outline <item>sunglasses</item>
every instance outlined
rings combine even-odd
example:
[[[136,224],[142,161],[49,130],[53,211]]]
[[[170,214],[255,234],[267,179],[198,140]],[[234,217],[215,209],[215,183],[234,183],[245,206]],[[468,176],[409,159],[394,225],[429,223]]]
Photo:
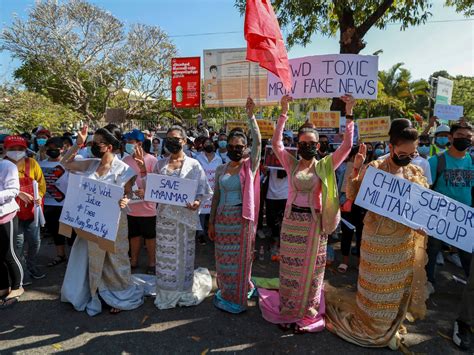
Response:
[[[406,155],[408,154],[404,154],[400,155],[396,153],[395,153],[398,157],[400,159],[410,158],[413,159],[417,157],[419,155],[418,152],[413,152],[413,153]]]
[[[242,151],[246,148],[245,147],[244,145],[234,145],[228,144],[227,148],[228,150],[237,151]]]
[[[312,142],[300,142],[298,143],[298,147],[303,148],[312,148],[317,146],[318,142],[310,141]]]

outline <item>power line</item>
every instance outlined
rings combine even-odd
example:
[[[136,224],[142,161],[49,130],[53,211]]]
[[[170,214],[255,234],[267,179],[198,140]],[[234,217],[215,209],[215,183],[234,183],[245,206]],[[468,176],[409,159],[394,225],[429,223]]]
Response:
[[[214,35],[235,34],[241,34],[244,32],[240,30],[240,31],[215,32],[197,33],[186,34],[178,35],[170,35],[169,37],[171,38],[188,37],[209,36]],[[467,19],[460,19],[442,20],[438,20],[428,21],[424,23],[442,23],[459,22],[474,21],[474,18],[471,18]],[[396,25],[400,25],[403,23],[390,23],[386,25],[388,25],[392,26]]]

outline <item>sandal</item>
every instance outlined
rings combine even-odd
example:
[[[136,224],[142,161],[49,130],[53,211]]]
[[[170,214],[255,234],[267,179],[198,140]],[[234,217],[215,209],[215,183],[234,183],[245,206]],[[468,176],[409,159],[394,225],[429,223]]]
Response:
[[[20,301],[20,296],[16,296],[18,297],[5,298],[5,299],[1,301],[0,305],[0,309],[6,309],[13,306]]]
[[[156,273],[155,266],[148,266],[147,271],[146,269],[146,274],[151,275],[155,275]]]
[[[347,264],[341,263],[337,268],[337,269],[339,273],[343,273],[343,274],[347,272],[348,266]]]
[[[310,332],[303,327],[301,327],[297,325],[294,328],[293,333],[296,334],[303,334],[308,333]]]
[[[58,255],[46,266],[51,267],[52,267],[60,264],[67,261],[68,260],[66,256],[62,256]]]
[[[110,310],[110,314],[116,315],[122,312],[122,310],[117,308],[112,307]]]

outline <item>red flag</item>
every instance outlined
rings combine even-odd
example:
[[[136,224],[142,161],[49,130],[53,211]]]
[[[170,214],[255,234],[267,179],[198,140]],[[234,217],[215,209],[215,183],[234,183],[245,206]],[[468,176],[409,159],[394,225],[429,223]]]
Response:
[[[246,59],[254,62],[258,62],[260,66],[268,70],[280,78],[285,88],[290,91],[292,81],[286,48],[284,44],[278,21],[272,7],[270,0],[247,0],[244,30],[245,38],[247,41],[247,54]]]

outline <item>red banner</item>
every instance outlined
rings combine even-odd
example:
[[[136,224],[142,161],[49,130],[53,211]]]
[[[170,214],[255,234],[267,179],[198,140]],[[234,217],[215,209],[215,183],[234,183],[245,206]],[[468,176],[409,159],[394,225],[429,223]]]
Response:
[[[189,57],[185,58],[172,58],[172,103],[174,108],[189,108],[200,107],[201,96],[200,83],[200,57]]]

